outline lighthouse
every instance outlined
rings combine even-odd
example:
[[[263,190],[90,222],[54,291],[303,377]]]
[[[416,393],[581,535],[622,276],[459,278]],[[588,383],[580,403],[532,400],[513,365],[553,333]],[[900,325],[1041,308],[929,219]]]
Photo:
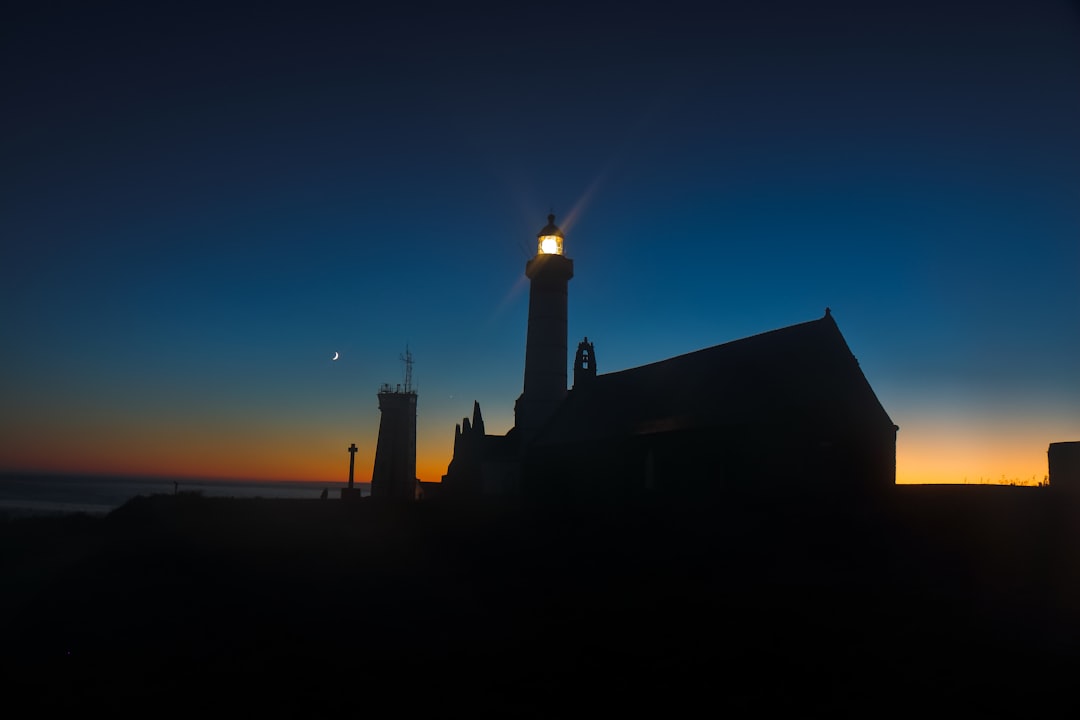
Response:
[[[573,261],[564,255],[564,235],[556,224],[554,214],[549,214],[547,224],[537,235],[537,254],[527,261],[525,273],[530,282],[529,306],[523,391],[515,405],[515,425],[523,451],[565,396],[567,391],[567,334],[568,284],[573,275]]]
[[[418,487],[416,475],[416,420],[417,392],[412,386],[412,356],[407,347],[402,357],[405,367],[405,380],[404,389],[399,383],[396,388],[384,383],[378,394],[381,417],[371,484],[371,497],[399,500],[413,500],[417,498]]]

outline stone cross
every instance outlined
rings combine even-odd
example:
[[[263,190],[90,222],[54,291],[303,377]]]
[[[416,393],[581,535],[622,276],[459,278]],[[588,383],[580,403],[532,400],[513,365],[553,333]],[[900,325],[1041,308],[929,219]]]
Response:
[[[352,443],[348,449],[350,456],[349,470],[348,487],[351,490],[354,484],[354,468],[355,454],[357,450],[355,443]]]

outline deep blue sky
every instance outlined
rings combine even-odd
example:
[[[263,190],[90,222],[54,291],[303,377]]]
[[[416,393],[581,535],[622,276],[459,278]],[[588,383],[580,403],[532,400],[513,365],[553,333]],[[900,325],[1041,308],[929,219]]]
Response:
[[[401,353],[409,346],[419,393],[419,476],[434,481],[450,459],[454,425],[480,400],[490,432],[509,430],[522,379],[528,290],[522,272],[548,212],[555,212],[577,273],[570,287],[570,346],[586,334],[595,344],[600,372],[618,370],[819,317],[828,305],[898,432],[900,480],[1043,479],[1049,442],[1080,439],[1080,13],[1065,0],[761,1],[754,2],[414,5],[378,9],[359,4],[34,3],[7,13],[0,34],[4,109],[0,116],[0,467],[344,480],[349,442],[358,443],[358,475],[369,478],[378,423],[377,387],[402,381]]]

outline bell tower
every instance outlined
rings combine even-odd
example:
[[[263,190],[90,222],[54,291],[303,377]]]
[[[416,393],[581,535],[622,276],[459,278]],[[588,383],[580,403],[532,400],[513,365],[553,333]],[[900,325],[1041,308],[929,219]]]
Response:
[[[568,283],[573,276],[573,261],[564,255],[564,238],[562,232],[554,222],[554,214],[548,214],[548,223],[537,235],[537,254],[526,263],[525,273],[530,282],[529,306],[523,391],[515,405],[515,426],[519,435],[522,450],[526,448],[542,425],[551,415],[567,394],[567,339]]]
[[[574,389],[587,387],[596,376],[597,370],[596,365],[594,345],[585,337],[583,341],[579,343],[575,358],[574,369]]]

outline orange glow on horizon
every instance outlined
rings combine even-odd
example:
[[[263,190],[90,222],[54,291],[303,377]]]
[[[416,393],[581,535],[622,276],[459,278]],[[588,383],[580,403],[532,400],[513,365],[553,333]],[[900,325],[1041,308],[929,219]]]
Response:
[[[348,446],[328,442],[301,453],[296,446],[260,455],[232,453],[230,445],[166,457],[149,447],[140,452],[111,453],[101,446],[82,448],[80,452],[47,452],[45,447],[26,447],[16,456],[10,455],[1,471],[107,474],[150,477],[183,477],[196,479],[339,482],[348,481]],[[1044,481],[1047,475],[1046,449],[1049,443],[988,444],[980,440],[955,435],[936,436],[930,433],[916,444],[910,434],[897,445],[896,484],[1003,484],[1036,485]],[[451,458],[440,451],[418,448],[417,477],[426,482],[439,482]],[[353,475],[356,482],[370,482],[375,450],[375,437],[367,444],[359,442]]]
[[[153,423],[82,424],[72,421],[44,429],[29,421],[5,426],[0,437],[0,472],[37,472],[210,479],[325,482],[345,483],[348,479],[350,441],[357,445],[353,480],[367,484],[371,480],[377,441],[377,417],[373,412],[368,424],[343,433],[343,421],[334,417],[324,425],[305,426],[303,430],[267,423],[198,423],[175,419]],[[1003,484],[1038,485],[1048,478],[1047,451],[1050,442],[1075,439],[1068,422],[1027,423],[1019,427],[986,425],[976,426],[945,416],[904,422],[896,440],[896,484]],[[426,482],[439,482],[452,458],[450,434],[436,434],[419,429],[417,441],[417,477]]]
[[[343,451],[339,456],[311,462],[311,458],[285,463],[282,458],[269,462],[259,462],[249,457],[214,462],[193,460],[185,463],[173,462],[163,465],[135,458],[124,461],[101,457],[95,463],[77,462],[73,459],[54,458],[9,464],[0,471],[109,475],[140,477],[178,477],[210,480],[291,481],[321,483],[344,483],[348,481],[348,455]],[[964,454],[936,454],[925,448],[905,452],[897,451],[896,484],[995,484],[1038,485],[1047,478],[1044,449],[1042,467],[1027,453],[1012,457],[1003,456],[979,460]],[[417,477],[424,482],[440,482],[451,458],[417,456]],[[354,473],[354,482],[369,483],[371,478],[374,448],[358,452]]]
[[[10,433],[0,444],[0,473],[37,473],[212,480],[291,481],[322,483],[347,483],[349,474],[349,441],[338,433],[322,433],[318,427],[305,436],[272,428],[249,428],[226,437],[225,431],[172,427],[168,433],[152,426],[141,428],[78,428],[60,448],[50,439],[59,433],[35,434],[31,430]],[[450,460],[444,438],[428,447],[418,442],[417,477],[425,482],[439,482]],[[371,482],[377,441],[377,430],[355,438],[354,482]]]
[[[1048,475],[1047,448],[1054,438],[1041,429],[1032,429],[1024,432],[1008,429],[939,426],[935,423],[926,423],[907,431],[901,430],[897,439],[897,484],[1000,484],[1037,485],[1045,481]]]

